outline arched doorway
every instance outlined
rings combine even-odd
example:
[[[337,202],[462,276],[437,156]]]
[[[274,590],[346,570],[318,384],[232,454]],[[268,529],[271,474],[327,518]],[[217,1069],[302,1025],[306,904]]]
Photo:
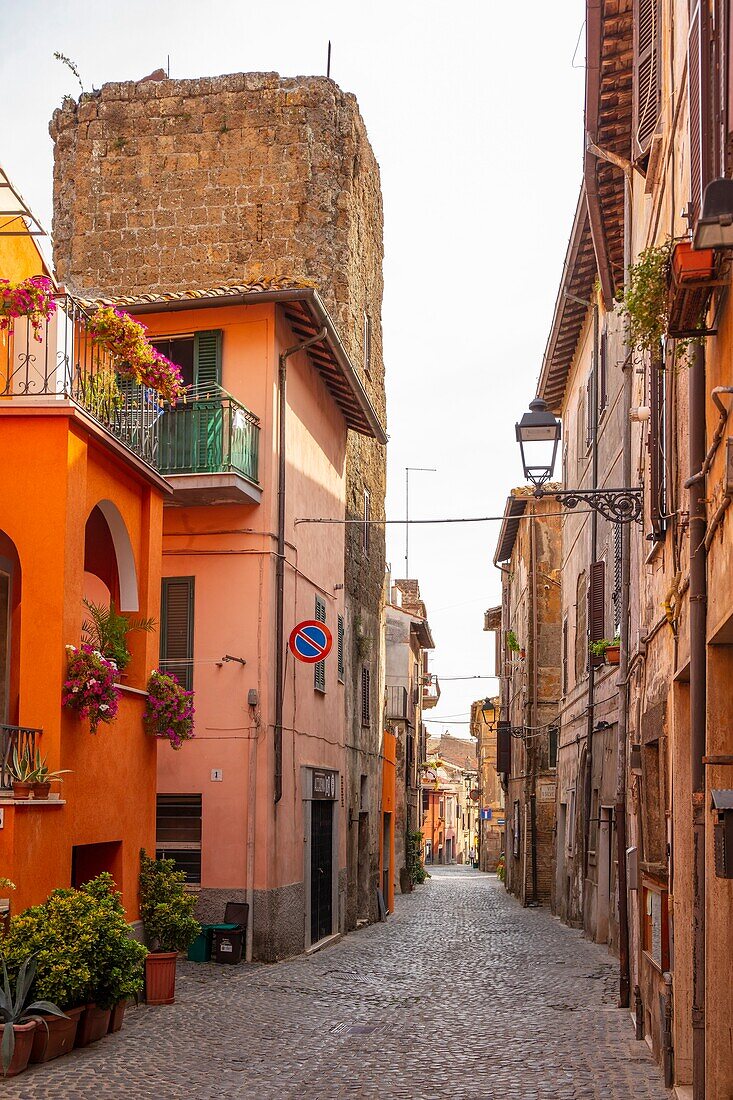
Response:
[[[84,597],[87,601],[107,605],[113,600],[117,610],[133,612],[139,610],[139,603],[136,568],[131,542],[123,517],[114,503],[108,500],[102,500],[90,511],[85,530],[84,569]]]
[[[4,532],[0,530],[0,724],[17,725],[19,709],[19,664],[20,642],[21,570],[19,557],[14,543]]]

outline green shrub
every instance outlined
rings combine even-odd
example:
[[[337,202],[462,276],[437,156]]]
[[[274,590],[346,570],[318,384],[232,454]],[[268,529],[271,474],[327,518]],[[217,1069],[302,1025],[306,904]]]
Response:
[[[110,1007],[121,999],[135,996],[141,991],[143,983],[143,961],[147,952],[143,946],[132,939],[121,902],[110,875],[105,873],[78,890],[55,890],[43,904],[32,907],[12,919],[2,947],[9,974],[15,979],[24,960],[31,955],[36,955],[37,968],[33,996],[69,1008],[94,1001],[102,1007]]]
[[[409,872],[412,883],[416,885],[424,883],[428,876],[423,864],[422,855],[422,845],[423,835],[421,831],[409,832],[407,836],[406,853],[406,865]]]
[[[199,934],[202,928],[193,915],[197,898],[185,892],[185,873],[176,870],[174,861],[169,859],[152,859],[141,849],[140,890],[140,907],[146,935],[152,950],[158,952],[185,951]]]

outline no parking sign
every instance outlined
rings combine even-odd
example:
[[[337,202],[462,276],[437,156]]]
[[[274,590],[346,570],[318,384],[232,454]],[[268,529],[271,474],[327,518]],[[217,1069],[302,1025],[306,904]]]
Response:
[[[331,650],[333,642],[331,632],[325,624],[316,620],[305,620],[297,625],[292,631],[289,640],[289,648],[294,657],[305,663],[315,663],[323,660],[327,657]]]

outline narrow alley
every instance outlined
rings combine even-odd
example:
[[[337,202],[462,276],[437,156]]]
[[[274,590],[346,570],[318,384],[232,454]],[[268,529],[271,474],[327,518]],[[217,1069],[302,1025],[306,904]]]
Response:
[[[181,963],[175,1004],[165,1009],[131,1008],[123,1031],[57,1062],[31,1067],[22,1079],[4,1084],[8,1097],[181,1098],[374,1098],[469,1097],[473,1100],[601,1100],[660,1100],[667,1095],[645,1042],[635,1041],[628,1011],[616,1009],[617,963],[603,950],[541,909],[523,909],[493,876],[456,866],[435,868],[432,879],[409,896],[398,897],[396,914],[385,924],[372,925],[315,954],[277,964],[232,968]]]

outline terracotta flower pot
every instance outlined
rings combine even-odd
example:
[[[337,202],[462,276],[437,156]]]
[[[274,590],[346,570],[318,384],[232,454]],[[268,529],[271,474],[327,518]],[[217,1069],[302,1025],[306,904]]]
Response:
[[[44,1016],[40,1018],[34,1033],[30,1061],[32,1063],[46,1062],[69,1052],[73,1049],[79,1019],[84,1009],[84,1005],[79,1007],[64,1010],[67,1018],[52,1016]]]
[[[34,800],[48,800],[51,788],[51,783],[49,781],[42,783],[34,783],[32,787]]]
[[[128,1003],[126,999],[123,999],[114,1006],[111,1011],[108,1032],[110,1034],[121,1030],[126,1009]]]
[[[31,1053],[36,1022],[34,1020],[27,1023],[13,1025],[15,1034],[15,1043],[14,1052],[6,1076],[11,1077],[22,1073],[27,1067]],[[4,1030],[6,1025],[0,1025],[0,1044],[2,1041]]]
[[[33,785],[31,783],[19,782],[14,780],[12,784],[13,790],[13,797],[16,799],[28,800],[30,797]]]
[[[707,279],[712,276],[714,261],[714,253],[712,249],[693,250],[692,245],[688,242],[681,242],[676,245],[673,253],[672,262],[674,277],[677,282],[697,281]]]
[[[610,665],[619,665],[620,661],[620,646],[610,646],[606,648],[604,656],[607,664]]]
[[[108,1033],[111,1014],[111,1009],[102,1009],[93,1002],[84,1007],[76,1033],[74,1047],[83,1047],[99,1040]]]
[[[174,1004],[177,952],[159,952],[148,954],[145,961],[146,970],[145,981],[146,1002],[150,1005]]]

